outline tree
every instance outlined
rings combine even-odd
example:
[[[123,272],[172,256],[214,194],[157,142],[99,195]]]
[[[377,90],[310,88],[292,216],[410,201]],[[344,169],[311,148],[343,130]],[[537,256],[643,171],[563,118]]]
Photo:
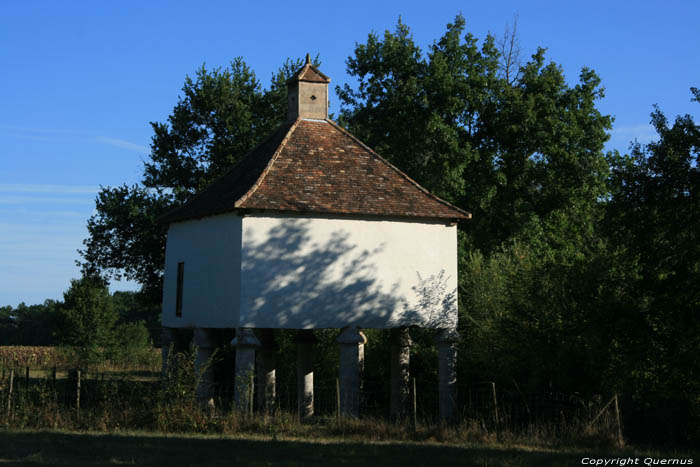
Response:
[[[117,361],[126,366],[133,367],[152,360],[152,341],[150,337],[149,332],[143,321],[132,321],[118,324],[115,328],[114,332],[116,344],[110,353],[112,360]]]
[[[149,332],[151,340],[155,342],[159,342],[161,333],[161,318],[160,320],[161,309],[160,304],[153,305],[144,302],[139,292],[125,291],[115,291],[112,296],[113,304],[119,315],[118,325],[130,323],[142,322]]]
[[[53,330],[55,326],[57,311],[61,303],[48,299],[43,304],[27,305],[22,302],[15,308],[10,306],[0,307],[0,341],[5,345],[25,345],[42,346],[54,344]]]
[[[650,120],[658,135],[658,140],[645,145],[633,143],[630,156],[611,155],[613,196],[608,204],[607,223],[610,239],[626,256],[628,263],[636,265],[637,275],[627,285],[631,291],[627,307],[618,315],[620,333],[617,337],[619,344],[612,369],[626,376],[620,383],[637,404],[648,404],[656,409],[655,421],[666,435],[686,435],[689,418],[700,414],[700,366],[697,356],[700,343],[700,226],[697,222],[700,217],[700,127],[690,115],[677,116],[672,126],[659,108],[655,107]],[[700,90],[691,87],[692,101],[700,102]]]
[[[395,31],[370,35],[347,61],[349,74],[357,78],[358,85],[336,88],[342,104],[341,120],[350,130],[432,192],[473,213],[473,218],[460,228],[460,287],[461,377],[467,380],[489,379],[511,385],[514,380],[531,392],[555,389],[572,392],[587,388],[591,394],[611,387],[604,377],[608,362],[605,350],[612,337],[594,325],[605,322],[618,298],[612,272],[620,273],[614,251],[609,251],[600,229],[604,211],[599,201],[607,196],[608,164],[602,149],[613,120],[596,109],[596,101],[604,96],[599,77],[591,70],[583,67],[577,84],[569,87],[560,66],[545,59],[545,49],[538,49],[526,63],[518,64],[516,30],[508,31],[500,44],[489,35],[481,43],[465,30],[466,22],[460,14],[424,54],[412,39],[409,28],[399,21]]]
[[[304,63],[300,60],[287,60],[272,78],[269,89],[263,89],[255,74],[240,57],[231,62],[230,68],[208,71],[203,65],[193,78],[187,77],[180,97],[166,123],[152,122],[153,133],[150,158],[145,164],[142,183],[135,186],[103,187],[96,200],[96,213],[87,222],[89,236],[84,242],[85,248],[79,252],[83,259],[79,264],[85,275],[99,275],[106,280],[124,277],[143,286],[139,298],[144,306],[159,305],[161,298],[166,228],[156,223],[158,216],[185,202],[238,161],[280,123],[286,118],[286,80]]]
[[[428,189],[474,214],[467,226],[471,246],[490,251],[507,240],[531,230],[549,230],[543,223],[563,225],[578,218],[578,225],[589,224],[599,198],[606,193],[607,164],[602,150],[612,119],[596,110],[595,101],[603,97],[600,80],[592,70],[582,68],[579,84],[569,88],[559,65],[545,62],[545,49],[539,49],[519,71],[519,78],[510,83],[502,74],[501,55],[492,36],[487,36],[479,48],[475,36],[464,32],[466,21],[459,14],[425,55],[414,43],[408,27],[399,21],[394,33],[386,31],[382,39],[370,33],[366,44],[357,44],[354,56],[348,59],[348,73],[359,80],[356,90],[349,85],[336,89],[340,97],[342,122],[354,133]]]
[[[59,322],[57,332],[60,343],[74,348],[83,363],[97,363],[105,358],[114,342],[114,329],[118,315],[113,307],[107,286],[100,278],[87,276],[77,280],[71,280],[71,286],[64,294],[64,302],[59,311]]]
[[[499,67],[502,76],[508,84],[512,84],[518,81],[520,77],[522,64],[520,42],[517,30],[518,18],[518,14],[514,15],[512,28],[507,23],[503,36],[498,41],[497,45],[501,58]]]

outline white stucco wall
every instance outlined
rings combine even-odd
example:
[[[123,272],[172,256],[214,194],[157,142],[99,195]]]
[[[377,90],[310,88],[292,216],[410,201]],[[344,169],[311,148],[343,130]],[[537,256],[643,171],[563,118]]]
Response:
[[[305,216],[261,215],[240,216],[228,214],[173,224],[168,231],[163,300],[163,326],[169,327],[256,328],[340,328],[351,325],[367,328],[383,328],[413,325],[432,328],[455,327],[457,320],[457,227],[439,223],[340,218],[333,219]],[[183,287],[183,309],[181,319],[175,316],[177,280],[177,265],[180,261],[185,263]]]
[[[439,223],[276,216],[248,216],[243,218],[241,270],[240,327],[300,328],[340,328],[349,324],[372,329],[416,324],[425,327],[455,327],[457,319],[457,227]]]
[[[227,214],[173,224],[169,227],[167,238],[163,295],[162,324],[166,327],[224,327],[235,328],[238,324],[240,288],[241,240],[242,218],[235,214]],[[176,317],[177,268],[179,262],[184,262],[182,318]]]

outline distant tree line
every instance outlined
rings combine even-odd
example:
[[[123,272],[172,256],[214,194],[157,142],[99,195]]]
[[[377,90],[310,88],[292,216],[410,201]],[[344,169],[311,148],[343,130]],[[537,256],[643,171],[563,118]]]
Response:
[[[96,277],[85,277],[78,280],[72,280],[69,289],[65,292],[63,301],[47,300],[42,304],[28,306],[21,302],[17,307],[7,306],[0,307],[0,342],[4,345],[43,346],[63,346],[71,348],[78,358],[77,365],[99,363],[107,359],[123,361],[129,358],[131,353],[137,353],[151,347],[154,339],[158,337],[160,332],[159,307],[147,306],[140,302],[136,292],[116,292],[110,296],[106,282]]]
[[[603,151],[614,120],[596,108],[604,93],[599,76],[583,67],[574,86],[568,83],[560,66],[546,58],[546,51],[540,48],[527,60],[521,59],[513,29],[500,41],[489,35],[481,41],[465,30],[465,19],[459,15],[426,51],[415,45],[409,27],[399,21],[394,31],[370,35],[345,62],[355,83],[335,88],[341,105],[337,121],[425,187],[474,216],[459,227],[460,380],[516,384],[521,391],[560,391],[584,395],[618,393],[630,428],[638,439],[684,439],[700,436],[700,210],[699,127],[687,114],[670,123],[658,107],[650,115],[658,136],[652,144],[632,144],[628,155]],[[286,79],[303,64],[300,60],[287,60],[265,88],[242,58],[236,58],[228,69],[199,69],[194,78],[187,77],[179,100],[165,123],[153,123],[151,153],[139,185],[102,188],[97,198],[96,214],[89,219],[82,264],[84,275],[107,280],[124,276],[141,284],[141,293],[127,296],[145,322],[156,323],[161,294],[166,231],[154,221],[159,215],[188,200],[238,160],[286,118]],[[11,322],[3,316],[3,326],[17,326],[44,310],[51,314],[59,305],[48,301],[39,308],[19,306]],[[429,346],[414,346],[414,362],[426,361]],[[34,337],[49,343],[51,336],[37,332]],[[700,102],[700,92],[692,88],[692,100]]]

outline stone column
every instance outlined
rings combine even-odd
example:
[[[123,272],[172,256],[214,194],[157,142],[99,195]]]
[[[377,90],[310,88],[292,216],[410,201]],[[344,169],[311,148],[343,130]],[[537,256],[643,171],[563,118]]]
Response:
[[[174,365],[174,355],[177,351],[177,329],[171,328],[163,327],[161,333],[161,350],[162,360],[161,383],[163,388],[167,387],[168,376],[171,368],[169,365]]]
[[[355,417],[359,416],[360,386],[360,344],[364,344],[364,340],[357,327],[344,327],[336,340],[339,344],[340,356],[339,376],[340,390],[340,409],[341,415]]]
[[[235,406],[240,410],[245,411],[248,406],[252,394],[250,393],[253,389],[250,385],[255,368],[255,358],[256,348],[260,346],[260,342],[255,335],[252,329],[248,328],[238,328],[236,332],[236,337],[232,340],[231,344],[236,347],[235,370],[234,393]]]
[[[256,355],[256,366],[258,390],[257,397],[257,407],[267,413],[274,407],[276,396],[276,354],[278,347],[274,339],[273,329],[262,329],[257,332],[260,338],[261,346]]]
[[[410,347],[412,343],[408,327],[391,329],[391,388],[390,411],[391,417],[395,419],[403,418],[407,413],[410,394],[409,368],[410,360]]]
[[[212,357],[217,346],[216,341],[215,331],[211,329],[199,328],[195,328],[193,334],[193,342],[196,347],[197,352],[195,358],[195,375],[197,379],[196,397],[199,402],[203,404],[213,405],[213,364]]]
[[[456,346],[459,336],[458,332],[454,329],[448,329],[439,329],[435,339],[438,349],[439,392],[439,411],[441,420],[450,420],[454,414],[455,404],[456,374],[456,357],[457,355]]]
[[[298,330],[296,335],[297,353],[297,399],[298,411],[300,418],[307,418],[313,416],[314,412],[314,386],[313,375],[313,346],[317,341],[312,330]]]

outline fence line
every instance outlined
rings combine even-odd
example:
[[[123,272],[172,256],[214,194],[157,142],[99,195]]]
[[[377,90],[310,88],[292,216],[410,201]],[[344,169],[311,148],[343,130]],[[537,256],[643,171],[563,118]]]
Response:
[[[485,428],[498,433],[502,430],[522,430],[534,424],[545,423],[563,430],[575,420],[579,421],[586,430],[599,426],[616,429],[618,443],[622,444],[622,431],[617,394],[608,400],[597,397],[587,400],[578,395],[553,392],[539,393],[523,393],[516,383],[513,388],[499,388],[493,381],[454,384],[456,422],[475,421]],[[127,375],[107,375],[103,372],[62,371],[60,376],[56,367],[39,371],[25,367],[25,378],[17,378],[14,368],[4,369],[0,381],[0,400],[5,402],[2,406],[4,418],[8,420],[20,405],[30,400],[49,400],[57,405],[75,408],[75,415],[78,419],[82,410],[98,406],[111,396],[122,397],[125,390],[137,398],[156,398],[161,390],[160,377],[155,371],[151,378],[138,379]],[[439,415],[437,381],[419,380],[414,377],[411,382],[407,413],[415,427],[420,421],[437,422]],[[360,415],[388,419],[390,390],[387,380],[375,381],[365,379],[359,392]],[[314,385],[314,411],[316,415],[339,417],[339,380],[335,378],[325,380],[318,378]],[[275,408],[295,413],[297,409],[296,383],[281,380],[277,383]],[[233,384],[214,384],[212,390],[217,406],[223,410],[233,408]],[[246,408],[249,413],[256,408],[254,394],[263,389],[252,379]],[[124,401],[133,401],[133,397],[123,397]]]

